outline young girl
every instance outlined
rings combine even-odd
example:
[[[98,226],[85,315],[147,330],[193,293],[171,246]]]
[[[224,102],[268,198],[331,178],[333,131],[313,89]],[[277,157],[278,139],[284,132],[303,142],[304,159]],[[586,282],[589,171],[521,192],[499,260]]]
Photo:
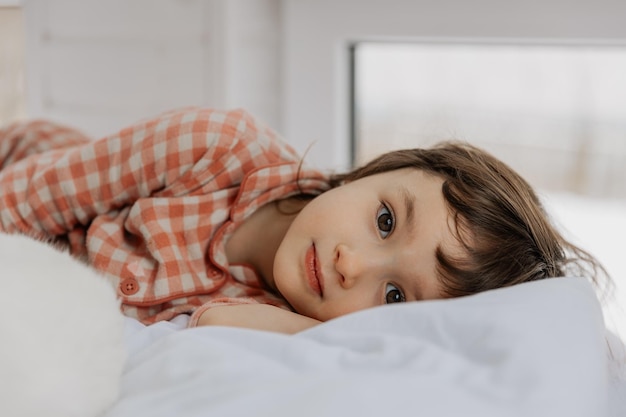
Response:
[[[0,232],[18,232],[65,243],[73,254],[105,274],[117,288],[124,313],[147,324],[191,313],[190,326],[212,324],[239,326],[292,333],[341,315],[382,304],[459,296],[565,274],[587,275],[595,281],[599,265],[590,255],[563,239],[550,223],[534,191],[519,175],[490,155],[465,143],[443,143],[430,149],[392,151],[349,173],[328,177],[303,165],[300,157],[273,132],[245,112],[190,108],[167,113],[93,142],[72,129],[41,121],[12,125],[0,131]]]

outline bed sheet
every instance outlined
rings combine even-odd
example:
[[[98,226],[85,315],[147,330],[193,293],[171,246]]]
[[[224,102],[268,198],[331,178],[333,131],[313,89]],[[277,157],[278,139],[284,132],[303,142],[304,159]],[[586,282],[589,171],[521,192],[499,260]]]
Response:
[[[463,298],[388,306],[359,312],[333,320],[293,336],[251,330],[219,327],[184,329],[186,318],[182,316],[171,322],[145,326],[131,319],[126,321],[126,342],[129,353],[122,380],[122,396],[104,417],[173,416],[339,416],[422,415],[453,416],[594,416],[617,415],[623,411],[624,383],[617,377],[623,370],[616,361],[607,361],[607,343],[601,309],[591,286],[581,278],[559,278],[501,289]]]

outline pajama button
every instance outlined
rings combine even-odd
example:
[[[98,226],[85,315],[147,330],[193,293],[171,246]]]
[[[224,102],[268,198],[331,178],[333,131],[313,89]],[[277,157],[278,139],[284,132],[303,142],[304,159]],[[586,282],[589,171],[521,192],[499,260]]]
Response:
[[[135,278],[127,278],[121,282],[120,287],[121,292],[125,295],[132,295],[138,292],[139,288],[139,284]]]

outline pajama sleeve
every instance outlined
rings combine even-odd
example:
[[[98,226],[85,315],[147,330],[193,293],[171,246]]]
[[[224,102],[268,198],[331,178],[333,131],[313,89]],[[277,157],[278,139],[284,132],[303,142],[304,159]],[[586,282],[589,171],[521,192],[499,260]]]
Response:
[[[156,195],[167,197],[193,190],[199,171],[206,170],[208,164],[220,164],[223,155],[236,145],[236,138],[246,128],[242,128],[248,115],[241,111],[224,113],[205,109],[187,109],[165,114],[154,119],[142,122],[102,139],[62,149],[54,149],[30,156],[4,167],[0,174],[0,232],[23,232],[44,237],[51,237],[66,234],[77,228],[86,228],[95,216],[117,211],[141,198]],[[219,171],[219,167],[212,167],[212,171]]]

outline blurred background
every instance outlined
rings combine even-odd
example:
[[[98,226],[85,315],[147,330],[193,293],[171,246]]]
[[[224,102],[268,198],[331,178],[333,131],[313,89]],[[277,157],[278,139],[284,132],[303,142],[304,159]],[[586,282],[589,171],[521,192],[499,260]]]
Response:
[[[388,149],[429,145],[443,139],[459,138],[485,148],[514,167],[540,191],[557,222],[575,240],[601,259],[618,282],[626,280],[626,270],[621,259],[626,249],[626,101],[626,2],[619,0],[436,0],[0,0],[0,125],[28,118],[45,117],[77,127],[96,138],[137,120],[179,106],[244,107],[274,127],[300,152],[307,151],[306,162],[327,170],[344,170]],[[626,302],[621,286],[612,303],[617,306]]]

